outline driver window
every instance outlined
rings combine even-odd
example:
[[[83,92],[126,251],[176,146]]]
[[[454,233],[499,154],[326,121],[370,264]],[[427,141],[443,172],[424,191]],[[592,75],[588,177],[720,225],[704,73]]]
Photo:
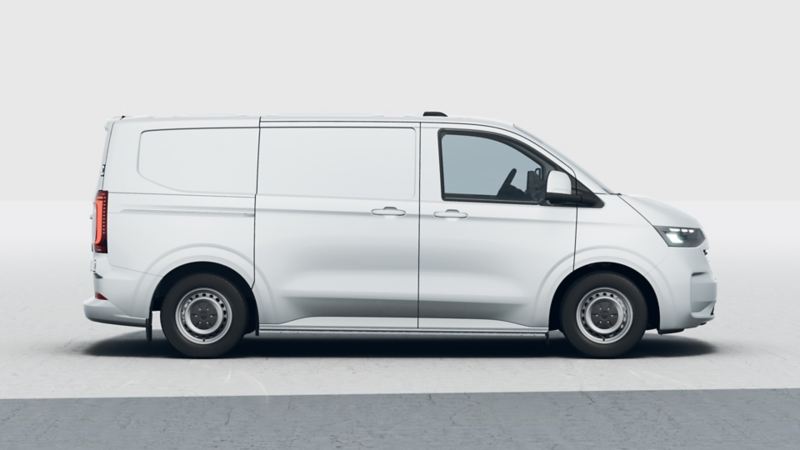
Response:
[[[440,133],[440,161],[442,168],[442,200],[460,200],[541,203],[545,196],[547,171],[544,164],[534,160],[522,146],[506,139],[450,131]]]

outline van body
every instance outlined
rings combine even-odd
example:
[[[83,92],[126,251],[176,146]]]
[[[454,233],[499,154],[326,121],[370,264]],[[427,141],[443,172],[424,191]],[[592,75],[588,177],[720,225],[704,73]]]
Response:
[[[95,295],[84,303],[85,316],[97,322],[151,328],[152,313],[159,310],[163,334],[180,353],[194,357],[214,357],[228,352],[249,332],[347,332],[541,334],[560,329],[579,352],[596,357],[617,357],[633,348],[648,328],[667,333],[701,325],[714,318],[716,284],[707,259],[708,246],[699,223],[690,216],[654,200],[614,193],[563,155],[514,125],[428,113],[419,117],[336,117],[120,118],[109,122],[93,217],[92,269]]]

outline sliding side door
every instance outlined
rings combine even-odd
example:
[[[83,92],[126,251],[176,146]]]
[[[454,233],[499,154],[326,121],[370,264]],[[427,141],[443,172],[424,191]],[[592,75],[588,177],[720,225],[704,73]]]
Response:
[[[389,123],[262,123],[260,139],[259,174],[256,207],[255,265],[260,277],[267,285],[270,298],[262,319],[262,327],[325,328],[413,328],[417,326],[419,128],[417,124]]]

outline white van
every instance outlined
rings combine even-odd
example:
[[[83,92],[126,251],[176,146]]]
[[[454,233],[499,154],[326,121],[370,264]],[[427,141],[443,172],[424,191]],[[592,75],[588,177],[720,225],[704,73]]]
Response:
[[[594,357],[618,357],[636,345],[647,328],[669,334],[713,320],[717,286],[707,259],[707,244],[699,223],[690,216],[652,200],[615,193],[559,153],[517,126],[480,120],[450,118],[434,111],[421,117],[315,118],[267,117],[194,118],[122,118],[109,122],[93,222],[94,297],[84,303],[85,316],[98,322],[145,327],[150,337],[152,311],[160,311],[161,328],[172,347],[190,357],[215,357],[227,353],[249,332],[363,332],[540,335],[559,329],[578,351]]]

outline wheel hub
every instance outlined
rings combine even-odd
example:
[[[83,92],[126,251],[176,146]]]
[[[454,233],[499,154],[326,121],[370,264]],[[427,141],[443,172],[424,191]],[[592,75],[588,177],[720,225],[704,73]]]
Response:
[[[213,327],[217,320],[218,314],[214,303],[206,299],[203,299],[196,301],[189,307],[189,312],[192,324],[200,330],[207,330]]]
[[[603,298],[596,301],[589,307],[590,319],[595,328],[605,330],[612,328],[618,321],[620,312],[617,304],[613,301]]]
[[[190,291],[179,302],[176,311],[176,323],[181,334],[189,341],[201,344],[209,344],[215,342],[224,337],[231,325],[230,310],[230,305],[226,297],[216,290],[205,288],[201,288]]]
[[[587,293],[579,302],[576,317],[580,332],[589,340],[596,343],[611,343],[619,340],[626,335],[631,325],[631,318],[632,308],[629,299],[618,290],[611,288],[598,288]]]

